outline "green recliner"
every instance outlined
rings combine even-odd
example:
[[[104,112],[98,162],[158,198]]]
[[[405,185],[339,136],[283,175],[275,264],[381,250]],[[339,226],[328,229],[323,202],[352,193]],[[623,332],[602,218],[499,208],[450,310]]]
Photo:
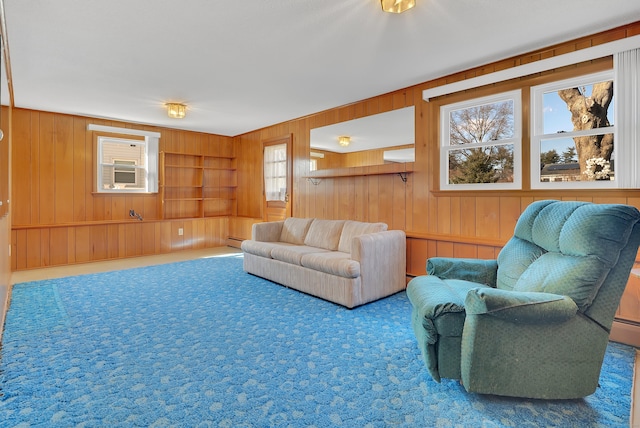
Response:
[[[407,294],[412,305],[412,325],[429,373],[439,383],[441,378],[460,379],[468,392],[545,399],[567,399],[583,397],[595,392],[614,316],[640,246],[640,213],[634,206],[546,200],[532,203],[522,214],[515,227],[514,235],[503,248],[495,260],[432,258],[427,261],[427,275],[413,278],[407,286]]]

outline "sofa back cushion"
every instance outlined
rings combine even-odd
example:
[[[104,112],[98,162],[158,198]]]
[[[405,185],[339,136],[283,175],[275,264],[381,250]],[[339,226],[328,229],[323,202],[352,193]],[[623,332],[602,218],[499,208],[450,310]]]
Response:
[[[314,219],[310,226],[304,241],[304,245],[326,249],[332,251],[337,251],[341,234],[345,221],[343,220],[324,220]]]
[[[571,297],[582,311],[590,305],[613,266],[617,263],[620,252],[626,246],[634,226],[638,219],[638,211],[632,207],[621,205],[593,204],[581,202],[538,201],[530,205],[518,220],[513,237],[498,255],[498,288],[559,294]]]
[[[308,232],[310,226],[313,221],[313,218],[285,218],[279,241],[298,245],[302,245]]]
[[[353,238],[365,234],[386,231],[388,228],[387,224],[383,223],[370,223],[348,220],[344,224],[338,246],[338,251],[346,253],[351,253],[351,243]]]

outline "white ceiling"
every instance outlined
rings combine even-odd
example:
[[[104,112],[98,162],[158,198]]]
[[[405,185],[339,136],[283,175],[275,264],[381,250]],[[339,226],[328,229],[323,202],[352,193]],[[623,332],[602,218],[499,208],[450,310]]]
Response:
[[[416,84],[461,70],[640,20],[640,0],[417,0],[415,8],[398,16],[381,12],[379,0],[52,0],[3,0],[16,107],[107,118],[232,136]],[[169,119],[162,105],[171,100],[188,104],[187,118],[181,120]]]

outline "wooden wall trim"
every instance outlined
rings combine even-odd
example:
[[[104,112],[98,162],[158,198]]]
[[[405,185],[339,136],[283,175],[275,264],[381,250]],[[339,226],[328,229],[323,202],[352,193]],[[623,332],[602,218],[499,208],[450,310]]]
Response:
[[[35,229],[48,228],[71,227],[93,226],[98,225],[107,225],[130,224],[155,223],[176,222],[182,222],[192,219],[178,218],[174,219],[153,219],[140,221],[135,219],[117,220],[103,220],[79,222],[48,224],[26,225],[12,225],[11,230]],[[227,219],[231,218],[227,216],[218,216],[216,217],[208,217],[206,218],[219,219]]]
[[[91,222],[69,225],[42,225],[11,229],[11,242],[12,248],[11,263],[13,271],[88,262],[100,261],[159,254],[191,249],[198,249],[225,246],[229,235],[229,217],[209,217],[204,218],[146,221],[121,221]]]
[[[476,236],[462,236],[441,234],[427,233],[407,231],[406,234],[407,238],[427,240],[452,243],[470,244],[487,246],[498,247],[503,247],[508,240],[502,239],[485,238]]]

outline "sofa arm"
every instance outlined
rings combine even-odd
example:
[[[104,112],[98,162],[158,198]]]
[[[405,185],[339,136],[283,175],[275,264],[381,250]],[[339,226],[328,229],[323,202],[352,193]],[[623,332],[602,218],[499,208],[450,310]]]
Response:
[[[465,301],[465,309],[467,316],[478,315],[490,315],[512,323],[533,324],[543,324],[562,323],[572,318],[576,315],[578,308],[574,301],[566,296],[548,293],[536,292],[521,292],[489,288],[478,288],[468,291]]]
[[[495,287],[497,276],[497,260],[485,260],[465,258],[434,257],[427,260],[426,270],[429,275],[433,275],[443,279],[456,279],[465,280]]]
[[[275,221],[273,222],[254,223],[252,226],[252,240],[266,242],[275,242],[279,241],[281,234],[284,221]]]
[[[363,294],[369,295],[368,301],[400,291],[406,287],[406,236],[404,231],[398,230],[385,231],[360,235],[352,238],[351,251],[351,258],[359,262],[362,280]]]

